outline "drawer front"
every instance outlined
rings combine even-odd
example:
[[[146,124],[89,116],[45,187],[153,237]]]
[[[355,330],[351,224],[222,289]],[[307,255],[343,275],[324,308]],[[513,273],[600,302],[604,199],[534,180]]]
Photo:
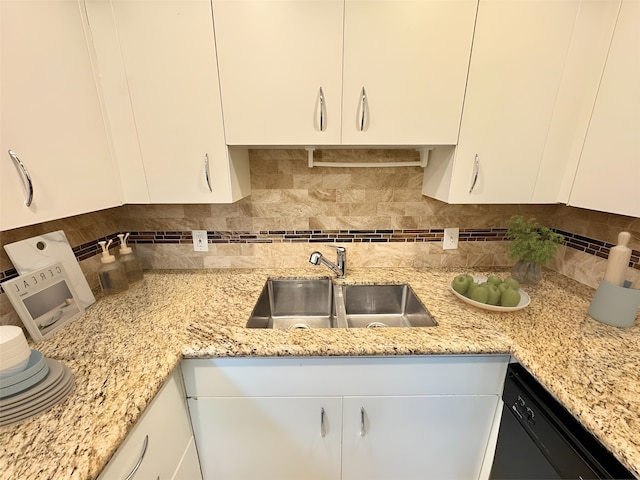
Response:
[[[187,397],[214,396],[229,396],[234,397],[253,396],[394,395],[462,394],[477,395],[501,395],[509,355],[431,355],[426,356],[360,357],[284,358],[231,358],[187,359],[182,362]]]
[[[133,470],[137,469],[132,479],[171,479],[192,436],[191,427],[179,374],[179,370],[176,369],[149,406],[112,458],[100,476],[99,480],[122,480],[127,478]]]

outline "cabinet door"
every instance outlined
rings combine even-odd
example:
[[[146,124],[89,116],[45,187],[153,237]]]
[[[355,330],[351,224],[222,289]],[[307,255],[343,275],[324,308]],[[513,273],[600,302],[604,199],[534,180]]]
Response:
[[[188,400],[204,479],[286,480],[313,479],[340,479],[342,411],[340,398],[284,398],[196,397]]]
[[[246,151],[226,151],[220,99],[210,0],[196,0],[188,1],[168,0],[164,1],[113,1],[112,8],[118,34],[139,144],[151,203],[191,203],[232,202],[249,193],[248,155]]]
[[[583,149],[569,200],[569,205],[636,217],[640,217],[640,91],[640,24],[640,0],[624,0],[622,4]]]
[[[122,480],[135,470],[135,474],[130,478],[137,479],[171,479],[181,462],[192,438],[192,433],[184,393],[178,370],[176,370],[154,399],[100,475],[99,480]],[[191,469],[197,471],[197,467],[192,464],[197,461],[192,455],[189,459]]]
[[[495,395],[465,396],[445,395],[440,396],[390,397],[349,397],[344,399],[343,410],[343,479],[388,479],[401,480],[430,478],[445,479],[467,479],[479,478],[499,398]]]
[[[383,145],[395,144],[418,145],[457,144],[477,4],[476,0],[460,0],[444,2],[439,0],[402,1],[392,0],[372,2],[345,0],[342,144]]]
[[[0,59],[2,107],[0,125],[0,230],[8,229],[120,205],[120,195],[85,32],[86,19],[79,2],[66,0],[30,1],[1,0],[0,7],[2,53]],[[11,148],[28,170],[33,186],[33,199],[30,207],[25,206],[26,193],[23,176],[8,153]]]
[[[560,84],[580,2],[576,0],[487,0],[479,3],[478,12],[459,139],[452,167],[436,162],[425,171],[423,193],[453,203],[527,203],[531,202]],[[442,188],[442,176],[449,188]]]
[[[192,437],[172,478],[174,480],[202,480],[202,475],[194,438]]]
[[[212,0],[227,144],[233,145],[319,145],[340,143],[340,129],[343,7],[343,0],[287,0],[274,2],[269,0]]]

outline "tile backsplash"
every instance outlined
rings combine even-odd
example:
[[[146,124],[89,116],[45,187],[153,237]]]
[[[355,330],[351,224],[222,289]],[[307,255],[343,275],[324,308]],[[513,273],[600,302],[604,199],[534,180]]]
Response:
[[[634,250],[632,275],[640,275],[640,219],[557,205],[450,205],[421,195],[423,169],[416,167],[344,168],[308,167],[306,150],[263,149],[250,151],[252,195],[234,204],[129,205],[27,227],[1,232],[0,244],[6,244],[46,232],[63,229],[92,288],[97,288],[98,240],[115,237],[118,232],[132,232],[130,240],[146,269],[290,267],[307,267],[311,273],[318,273],[307,261],[311,251],[317,249],[331,255],[325,244],[347,245],[351,266],[409,266],[419,268],[449,266],[486,268],[511,266],[514,262],[507,257],[504,230],[508,218],[516,213],[535,218],[565,235],[566,240],[550,267],[595,288],[602,277],[609,248],[614,244],[620,231],[627,230],[633,235],[629,246]],[[336,161],[414,161],[420,159],[417,150],[340,149],[315,151],[315,160]],[[443,228],[460,227],[460,241],[458,250],[441,250]],[[209,252],[193,252],[191,230],[208,230]],[[19,323],[5,295],[1,295],[0,323]],[[0,249],[0,280],[16,274],[4,250]]]

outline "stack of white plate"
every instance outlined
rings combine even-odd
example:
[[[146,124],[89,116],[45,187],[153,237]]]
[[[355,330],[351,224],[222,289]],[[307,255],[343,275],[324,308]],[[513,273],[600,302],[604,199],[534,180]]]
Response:
[[[46,358],[40,351],[28,349],[29,354],[26,363],[19,371],[7,374],[4,369],[0,378],[0,426],[16,423],[44,412],[64,400],[73,389],[74,385],[74,377],[69,368],[55,360]],[[0,343],[0,347],[4,352],[4,343]],[[1,337],[6,339],[6,334]]]

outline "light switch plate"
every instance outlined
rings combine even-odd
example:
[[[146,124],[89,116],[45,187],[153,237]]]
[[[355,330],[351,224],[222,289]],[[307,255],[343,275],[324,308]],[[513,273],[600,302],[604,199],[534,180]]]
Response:
[[[459,228],[444,228],[443,247],[444,250],[453,249],[458,249],[459,232]]]
[[[193,241],[194,251],[199,251],[204,252],[208,251],[208,247],[207,232],[206,230],[192,230],[192,237]]]

